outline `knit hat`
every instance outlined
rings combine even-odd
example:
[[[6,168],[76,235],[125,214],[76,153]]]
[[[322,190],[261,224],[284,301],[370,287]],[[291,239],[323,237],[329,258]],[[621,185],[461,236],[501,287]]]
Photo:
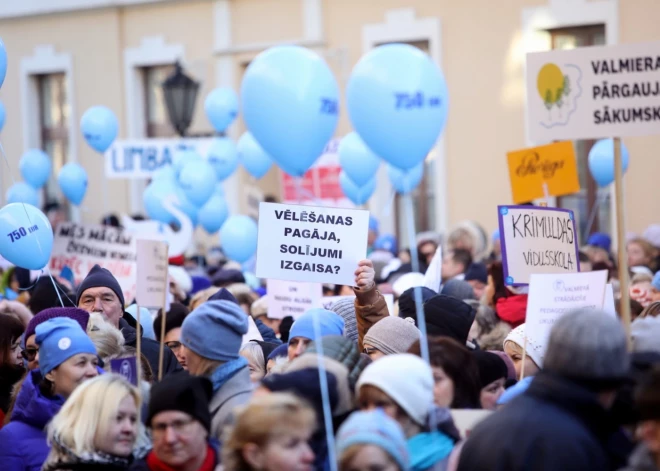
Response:
[[[252,339],[248,343],[252,342],[258,344],[260,347],[262,351],[265,362],[266,362],[270,355],[276,348],[280,346],[280,344],[278,344],[267,342],[260,340],[256,340]]]
[[[62,307],[62,303],[67,307],[76,307],[75,303],[70,298],[75,297],[63,285],[54,280],[51,281],[50,277],[41,277],[36,283],[32,291],[27,305],[30,311],[36,314],[41,312],[46,309],[57,307]],[[52,285],[54,281],[55,286]]]
[[[345,337],[332,335],[330,336],[324,336],[322,339],[312,342],[306,350],[304,355],[315,355],[319,352],[319,344],[322,348],[323,352],[323,356],[337,361],[346,367],[348,374],[348,380],[351,390],[354,390],[358,380],[367,365],[371,363],[371,359],[367,356],[363,356],[359,350],[358,344]]]
[[[416,306],[415,301],[414,288],[409,288],[400,295],[398,302],[399,308],[399,317],[405,318],[406,317],[412,317],[416,320]],[[439,294],[429,288],[424,287],[420,287],[422,302],[423,304],[433,297]]]
[[[272,359],[275,359],[279,357],[287,357],[288,353],[288,344],[282,344],[278,346],[268,355],[267,360],[268,361]]]
[[[204,377],[190,375],[185,371],[166,375],[161,381],[153,385],[151,389],[146,423],[150,426],[153,419],[158,413],[169,411],[178,411],[188,414],[203,425],[206,430],[210,432],[211,418],[209,405],[213,392],[212,384],[210,380]]]
[[[503,360],[507,368],[507,379],[516,380],[516,376],[515,367],[514,363],[508,355],[502,351],[494,350],[488,350],[488,352],[496,355]]]
[[[634,352],[656,352],[660,353],[660,342],[658,341],[660,338],[660,317],[647,316],[642,318],[636,318],[631,325],[631,333],[633,349]]]
[[[71,319],[77,322],[80,326],[82,330],[86,332],[89,321],[90,315],[87,311],[74,307],[57,307],[43,310],[31,318],[24,335],[24,340],[27,340],[28,338],[36,333],[36,327],[40,324],[54,318],[58,318],[63,317]]]
[[[488,282],[488,274],[487,269],[485,264],[481,263],[472,263],[468,268],[465,274],[464,281],[478,281],[485,284]]]
[[[458,299],[462,301],[469,300],[476,300],[476,296],[472,287],[467,281],[455,279],[451,279],[446,282],[441,289],[440,294],[453,297]]]
[[[84,292],[89,288],[104,287],[111,289],[116,294],[120,301],[122,308],[125,304],[125,303],[122,289],[117,280],[109,270],[102,268],[97,264],[90,271],[78,288],[76,299],[76,305],[80,306],[80,300]]]
[[[245,278],[240,270],[236,269],[221,269],[212,276],[211,281],[214,286],[220,286],[220,287],[229,285],[233,283],[245,283]]]
[[[221,288],[221,289],[212,295],[207,301],[218,301],[223,300],[231,302],[237,305],[239,304],[236,298],[225,288]]]
[[[258,299],[252,303],[250,310],[251,316],[255,319],[261,316],[268,316],[268,297],[267,295]]]
[[[316,316],[318,319],[321,337],[332,335],[337,335],[342,336],[344,333],[344,320],[336,313],[325,309],[315,308],[307,311],[294,322],[289,333],[289,340],[298,337],[306,338],[312,340],[316,340],[314,325],[314,317]]]
[[[546,345],[538,342],[530,338],[527,338],[526,351],[526,355],[529,356],[536,366],[541,369],[543,368],[544,359],[546,352]],[[525,348],[525,324],[521,324],[510,332],[505,339],[502,346],[506,346],[507,342],[511,342],[519,346],[521,350]]]
[[[371,346],[386,355],[401,353],[407,353],[411,345],[420,338],[420,330],[414,325],[414,321],[410,318],[403,319],[399,317],[389,316],[382,319],[370,328],[363,340],[363,344]]]
[[[660,271],[657,271],[653,277],[651,284],[654,289],[658,291],[660,291]]]
[[[358,336],[356,315],[354,302],[354,298],[344,298],[337,301],[328,308],[343,318],[345,327],[344,336],[358,343]]]
[[[96,349],[93,342],[82,329],[80,325],[72,319],[64,317],[57,317],[48,320],[36,326],[36,341],[39,346],[39,367],[42,375],[45,375],[73,356],[82,353],[87,353],[96,355]]]
[[[454,297],[441,294],[428,300],[424,305],[424,310],[428,335],[437,336],[444,336],[453,338],[462,344],[467,343],[469,332],[476,315],[476,311],[466,303]],[[412,317],[418,322],[415,313]]]
[[[372,363],[364,370],[357,383],[357,390],[366,385],[374,386],[390,397],[397,404],[419,425],[424,425],[430,409],[433,404],[433,395],[434,383],[432,370],[429,365],[418,356],[406,353],[386,356],[377,361]]]
[[[248,317],[238,305],[229,301],[223,300],[221,301],[207,301],[191,312],[185,319],[182,325],[181,336],[180,340],[183,345],[204,358],[220,361],[230,361],[238,358],[243,336],[248,332]]]
[[[605,250],[607,252],[609,252],[611,247],[611,240],[610,236],[604,233],[597,232],[590,235],[587,241],[587,245],[598,247]]]
[[[642,234],[642,237],[651,243],[655,248],[660,248],[660,224],[651,224],[646,228]]]
[[[472,354],[476,361],[479,370],[480,386],[481,390],[498,379],[506,379],[508,376],[507,364],[496,354],[484,351],[474,351]]]
[[[554,325],[551,331],[544,363],[544,370],[578,381],[597,385],[622,381],[628,377],[630,365],[630,359],[627,349],[626,335],[621,324],[618,320],[599,310],[582,309],[573,312],[559,319]]]
[[[398,423],[389,417],[381,409],[355,412],[340,426],[336,439],[337,453],[339,457],[350,447],[356,445],[374,445],[385,451],[398,464],[398,469],[403,470],[409,469],[409,459],[406,438]]]

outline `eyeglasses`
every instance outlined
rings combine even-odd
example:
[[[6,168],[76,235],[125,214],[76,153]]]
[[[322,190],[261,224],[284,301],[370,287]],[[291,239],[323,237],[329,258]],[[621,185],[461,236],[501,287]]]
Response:
[[[177,420],[170,423],[160,423],[154,424],[151,428],[152,435],[154,439],[159,439],[163,437],[166,433],[167,429],[170,428],[178,435],[184,434],[187,432],[187,428],[196,420],[194,419],[189,419],[187,420]]]
[[[166,342],[165,345],[173,351],[179,350],[181,346],[181,343],[178,341],[169,341],[171,342]]]
[[[30,361],[34,361],[40,349],[32,347],[31,348],[27,348],[21,351],[21,355],[25,360]]]

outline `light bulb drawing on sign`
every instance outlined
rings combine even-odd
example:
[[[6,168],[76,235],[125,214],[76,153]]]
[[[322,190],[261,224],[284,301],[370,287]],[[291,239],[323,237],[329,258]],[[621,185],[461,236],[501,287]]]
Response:
[[[539,71],[537,78],[537,88],[539,96],[548,111],[547,119],[542,120],[540,124],[547,128],[551,128],[555,126],[566,126],[570,120],[571,116],[577,109],[577,102],[582,93],[581,83],[582,77],[582,71],[578,66],[571,64],[564,64],[562,69],[556,63],[546,63]]]

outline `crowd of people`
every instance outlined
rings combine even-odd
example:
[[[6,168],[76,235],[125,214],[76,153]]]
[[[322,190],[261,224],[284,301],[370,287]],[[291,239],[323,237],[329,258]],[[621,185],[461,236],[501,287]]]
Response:
[[[628,339],[620,321],[599,311],[582,309],[558,319],[546,344],[525,339],[526,289],[505,286],[498,233],[489,237],[475,222],[461,223],[444,237],[431,233],[418,234],[417,260],[390,235],[379,235],[376,222],[370,224],[368,256],[356,266],[354,287],[324,285],[325,294],[342,297],[327,309],[312,308],[295,319],[273,309],[264,283],[224,258],[221,250],[171,261],[170,288],[173,300],[167,312],[136,308],[111,272],[96,265],[77,286],[64,277],[31,279],[27,271],[14,266],[4,271],[0,309],[0,467],[3,471],[126,470],[171,471],[294,471],[338,469],[342,471],[619,470],[660,471],[660,225],[626,241],[631,281],[632,339]],[[606,270],[616,293],[618,273],[607,234],[593,233],[580,253],[581,270]],[[140,377],[136,385],[111,369],[112,360],[138,356]],[[466,434],[458,428],[456,412],[487,410],[486,417]],[[391,294],[395,301],[392,313],[384,297]],[[247,335],[253,320],[260,335]],[[420,330],[419,309],[424,313],[424,329]]]

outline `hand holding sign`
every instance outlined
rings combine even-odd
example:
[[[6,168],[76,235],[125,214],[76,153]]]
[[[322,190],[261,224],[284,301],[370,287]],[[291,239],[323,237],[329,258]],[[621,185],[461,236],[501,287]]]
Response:
[[[358,267],[355,272],[355,284],[360,290],[367,291],[373,289],[375,286],[375,272],[372,261],[368,259],[364,259],[358,263]]]

